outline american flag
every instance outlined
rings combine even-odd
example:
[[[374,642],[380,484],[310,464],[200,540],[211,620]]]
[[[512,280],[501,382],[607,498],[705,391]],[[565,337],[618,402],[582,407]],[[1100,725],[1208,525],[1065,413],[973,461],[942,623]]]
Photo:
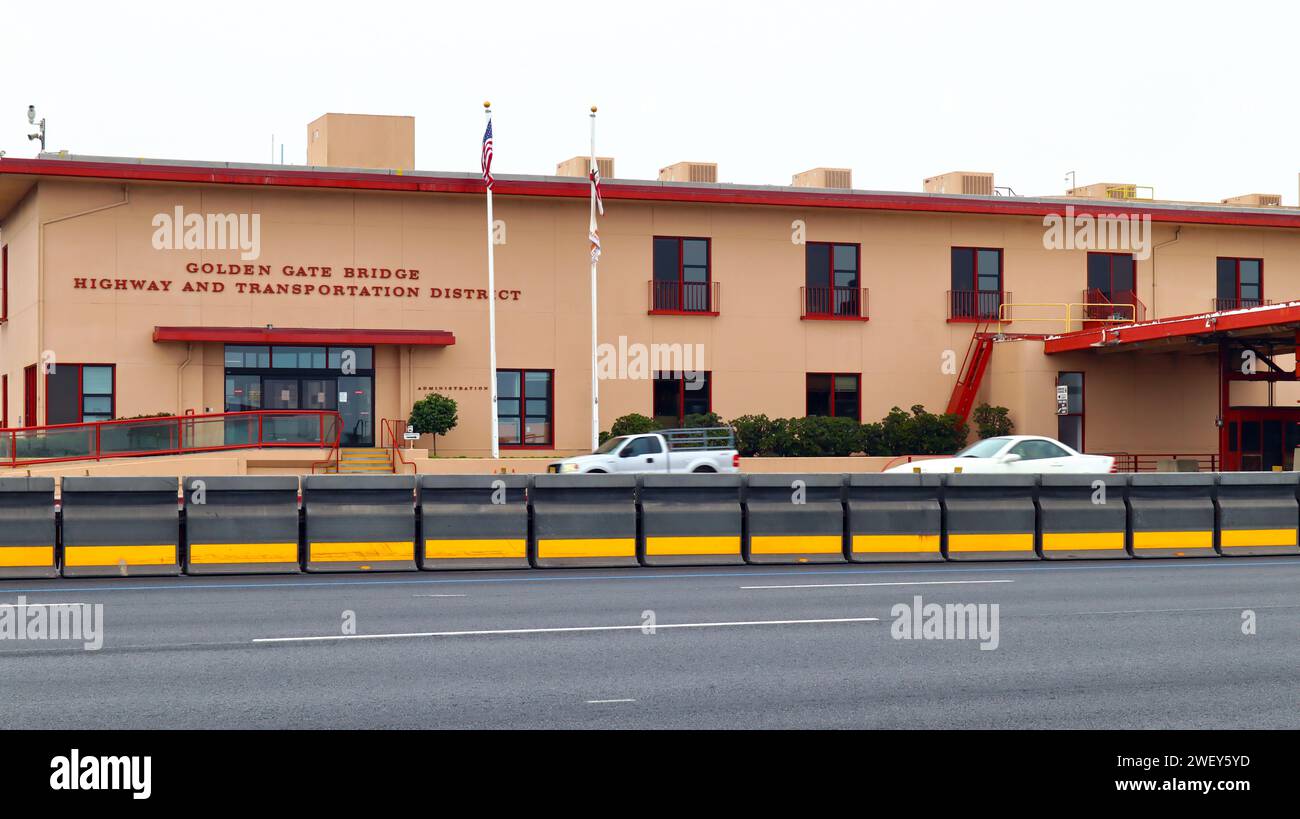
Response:
[[[604,214],[600,185],[600,177],[598,167],[593,161],[593,164],[589,176],[591,183],[596,206],[600,215]]]
[[[494,179],[491,173],[491,167],[493,155],[493,136],[491,119],[489,118],[483,138],[481,160],[482,173],[484,181],[488,190],[493,189]]]

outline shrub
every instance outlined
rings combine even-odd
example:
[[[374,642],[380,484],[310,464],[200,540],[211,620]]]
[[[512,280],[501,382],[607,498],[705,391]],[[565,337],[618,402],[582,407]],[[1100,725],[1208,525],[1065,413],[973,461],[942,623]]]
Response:
[[[974,410],[972,417],[978,434],[981,439],[1009,435],[1014,432],[1014,423],[1009,417],[1009,411],[1006,407],[998,406],[991,406],[986,403],[982,403]]]
[[[609,437],[615,437],[648,433],[661,429],[660,425],[652,419],[643,415],[634,413],[619,417],[612,423],[609,433]]]
[[[705,428],[727,426],[721,416],[713,412],[698,414],[692,414],[688,415],[683,419],[682,428]]]
[[[774,423],[764,415],[744,415],[733,420],[731,424],[735,433],[737,450],[742,457],[752,457],[764,452],[765,441],[770,435],[774,427]]]
[[[790,421],[791,427],[798,445],[798,454],[808,457],[829,456],[843,457],[851,455],[858,450],[861,439],[860,425],[851,418],[811,416]]]
[[[408,422],[416,433],[434,435],[434,455],[436,456],[437,436],[446,434],[458,424],[457,405],[455,399],[436,393],[431,393],[413,404]]]

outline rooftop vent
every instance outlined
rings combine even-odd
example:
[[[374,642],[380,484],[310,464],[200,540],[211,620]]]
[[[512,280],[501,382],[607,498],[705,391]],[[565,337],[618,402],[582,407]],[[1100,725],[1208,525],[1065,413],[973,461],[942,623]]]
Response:
[[[822,167],[795,174],[792,179],[792,186],[797,187],[827,188],[838,189],[852,189],[852,174],[851,169],[834,168],[826,168]]]
[[[327,113],[308,125],[308,139],[307,162],[309,166],[323,167],[409,170],[414,167],[414,118],[409,116],[389,116]]]
[[[1281,196],[1276,194],[1268,194],[1255,193],[1231,197],[1222,200],[1222,204],[1255,207],[1276,207],[1281,205]]]
[[[1094,199],[1137,200],[1154,200],[1154,190],[1149,186],[1144,186],[1128,183],[1103,182],[1073,188],[1067,191],[1067,196]]]
[[[717,183],[717,163],[679,162],[659,169],[659,181],[701,183]]]
[[[928,193],[994,196],[994,177],[992,173],[978,172],[968,172],[956,171],[925,179],[923,183],[923,191]]]
[[[556,164],[556,176],[588,178],[590,170],[590,156],[577,156]],[[610,157],[596,157],[597,165],[602,179],[609,179],[614,178],[614,159]]]

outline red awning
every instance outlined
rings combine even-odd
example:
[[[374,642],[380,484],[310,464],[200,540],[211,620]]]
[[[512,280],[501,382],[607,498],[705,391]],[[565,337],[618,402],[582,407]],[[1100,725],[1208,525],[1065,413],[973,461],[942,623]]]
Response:
[[[266,327],[169,327],[155,326],[153,334],[153,342],[212,342],[242,344],[287,344],[343,346],[348,345],[385,345],[450,346],[456,342],[453,332],[442,330],[357,329],[294,328]]]
[[[1050,354],[1087,350],[1140,349],[1150,348],[1167,349],[1179,344],[1195,344],[1221,337],[1245,339],[1273,340],[1292,347],[1300,327],[1300,302],[1292,301],[1281,304],[1176,317],[1133,324],[1116,324],[1105,328],[1091,329],[1045,337],[1044,352]]]

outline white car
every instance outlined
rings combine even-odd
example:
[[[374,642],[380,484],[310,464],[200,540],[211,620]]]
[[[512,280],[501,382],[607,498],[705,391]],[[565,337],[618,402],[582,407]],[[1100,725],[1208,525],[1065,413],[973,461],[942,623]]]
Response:
[[[1114,457],[1082,454],[1054,439],[1038,436],[1013,435],[984,439],[970,446],[951,457],[919,460],[887,469],[887,473],[954,473],[1011,474],[1091,474],[1112,472]]]

